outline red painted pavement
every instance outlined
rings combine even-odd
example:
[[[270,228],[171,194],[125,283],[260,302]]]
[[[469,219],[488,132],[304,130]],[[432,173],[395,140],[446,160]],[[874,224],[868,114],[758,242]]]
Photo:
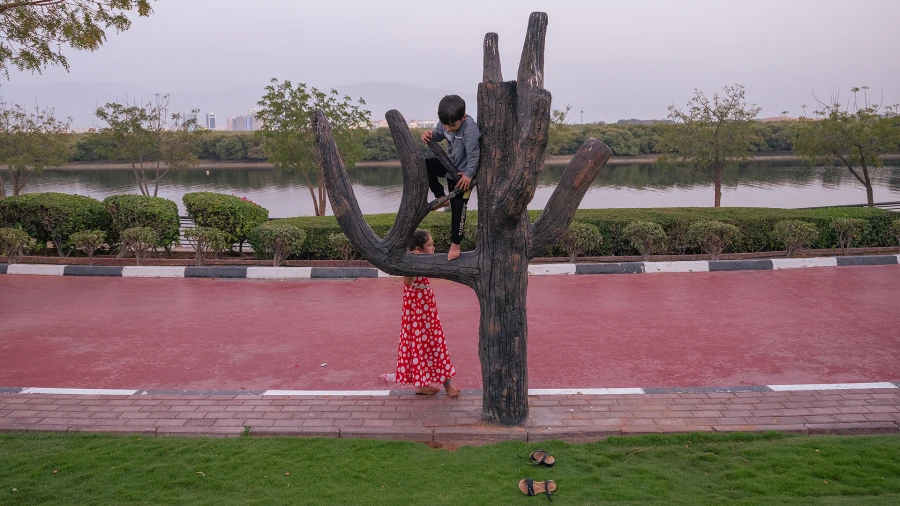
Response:
[[[53,277],[0,275],[0,386],[151,389],[386,389],[377,376],[395,367],[402,287],[399,279],[277,281]],[[634,275],[545,276],[529,278],[529,374],[531,388],[674,387],[889,381],[900,380],[900,268],[892,266],[797,269],[782,271]],[[480,388],[477,342],[478,303],[471,289],[450,282],[433,280],[459,388]]]

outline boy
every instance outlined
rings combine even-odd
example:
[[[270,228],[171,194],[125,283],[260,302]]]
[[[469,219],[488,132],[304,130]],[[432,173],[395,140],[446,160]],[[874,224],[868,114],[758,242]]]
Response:
[[[460,189],[465,191],[450,200],[451,216],[451,245],[447,259],[451,261],[461,256],[460,244],[464,231],[466,209],[471,185],[479,166],[480,156],[480,131],[475,121],[466,114],[464,100],[456,95],[448,95],[441,99],[438,109],[439,124],[431,131],[424,132],[421,138],[423,142],[447,140],[449,145],[448,156],[455,168],[455,173],[448,172],[437,158],[426,158],[429,186],[436,198],[444,197],[445,191],[438,177],[446,177],[449,191]]]

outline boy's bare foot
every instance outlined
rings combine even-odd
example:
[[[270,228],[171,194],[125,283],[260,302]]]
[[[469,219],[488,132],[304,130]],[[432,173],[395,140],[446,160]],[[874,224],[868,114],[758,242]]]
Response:
[[[448,254],[448,261],[451,261],[459,257],[461,253],[460,245],[456,244],[451,244]]]
[[[457,388],[448,380],[444,384],[447,395],[452,398],[457,398],[460,394],[460,390]]]
[[[450,204],[449,200],[441,204],[436,206],[431,210],[434,211],[439,211],[446,208],[449,208]]]
[[[440,390],[437,388],[429,385],[422,387],[416,387],[414,392],[418,395],[435,395]]]

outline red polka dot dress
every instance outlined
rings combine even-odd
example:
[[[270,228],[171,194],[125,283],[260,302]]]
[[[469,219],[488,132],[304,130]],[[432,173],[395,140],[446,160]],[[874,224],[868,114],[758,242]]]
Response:
[[[411,286],[404,283],[403,304],[396,376],[396,383],[409,384],[420,387],[435,383],[442,383],[457,373],[451,363],[438,313],[433,290],[428,277],[415,277]]]

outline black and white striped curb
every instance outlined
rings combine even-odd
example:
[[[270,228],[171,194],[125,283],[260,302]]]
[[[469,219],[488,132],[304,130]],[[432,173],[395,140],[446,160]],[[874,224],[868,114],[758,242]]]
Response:
[[[0,264],[0,274],[21,275],[139,277],[150,278],[222,278],[255,279],[348,279],[393,277],[382,271],[368,267],[257,267],[235,266],[101,266],[33,264]],[[884,265],[900,265],[900,255],[870,255],[833,257],[703,261],[651,262],[534,264],[529,266],[529,275],[614,274],[671,273],[793,269],[797,268]]]
[[[630,395],[653,394],[692,393],[782,392],[841,390],[900,389],[900,382],[869,382],[865,383],[797,384],[723,387],[645,388],[580,388],[528,389],[529,396],[575,395]],[[227,390],[123,389],[68,388],[18,387],[0,387],[0,393],[13,394],[93,395],[231,395],[292,396],[369,396],[414,395],[413,390],[393,390],[389,389],[367,390]],[[480,394],[482,390],[466,390],[465,393]]]

